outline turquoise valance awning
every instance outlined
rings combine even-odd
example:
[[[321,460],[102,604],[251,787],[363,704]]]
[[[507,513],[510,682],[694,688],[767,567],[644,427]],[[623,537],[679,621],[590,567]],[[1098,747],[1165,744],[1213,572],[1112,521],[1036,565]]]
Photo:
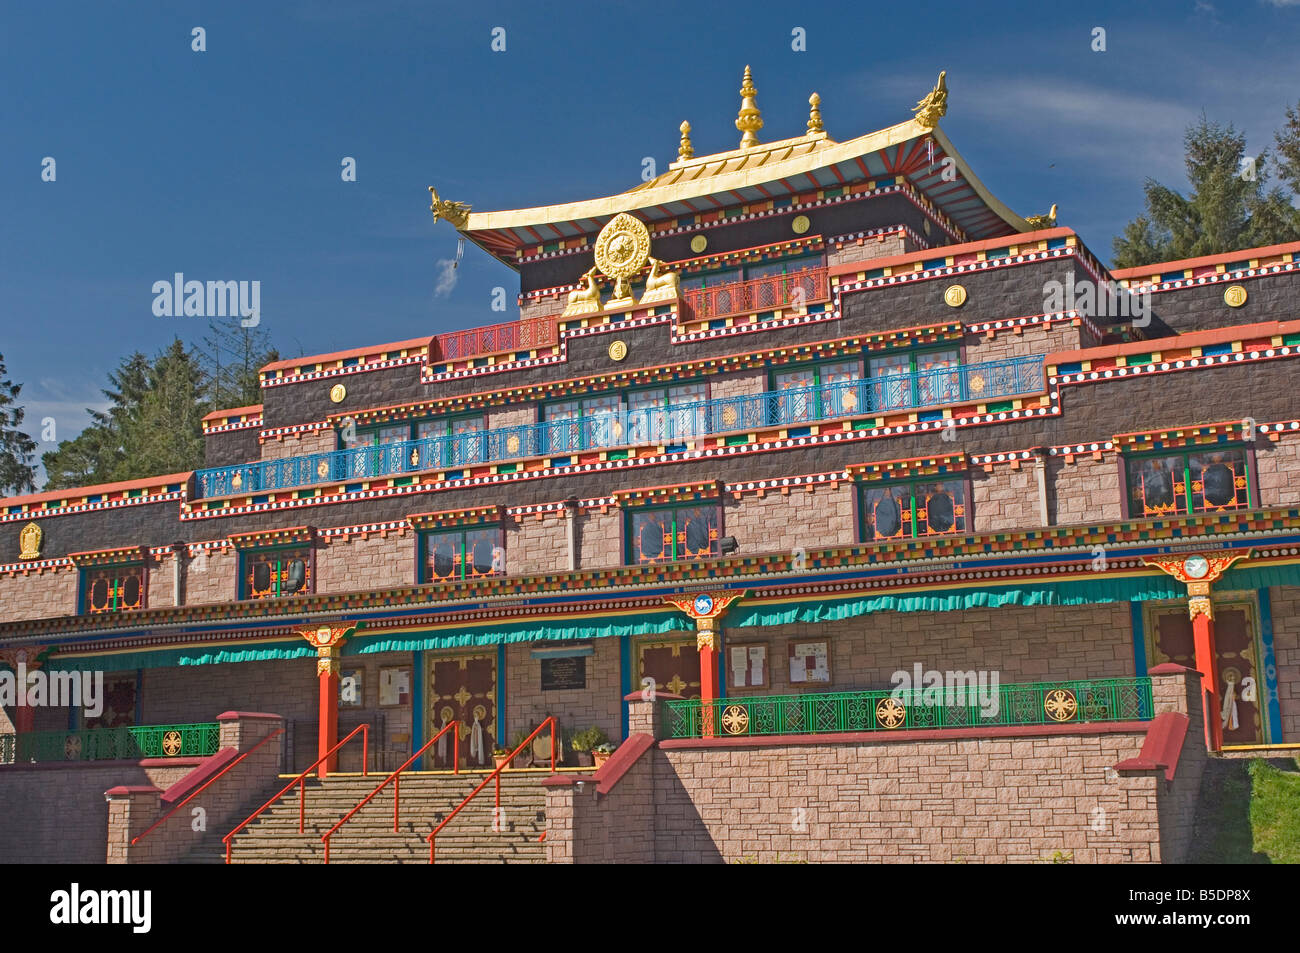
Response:
[[[786,602],[736,603],[721,620],[725,629],[836,621],[879,612],[940,612],[1009,606],[1071,605],[1186,599],[1186,587],[1163,573],[1138,576],[1079,578],[1054,582],[1034,579],[996,585],[919,591],[899,590],[816,600],[807,598]],[[563,641],[690,631],[694,628],[684,613],[668,608],[640,613],[540,618],[484,625],[373,633],[361,630],[343,646],[343,657],[380,653],[461,648],[544,641]],[[120,670],[306,658],[314,656],[316,650],[299,640],[229,646],[200,646],[117,653],[62,656],[48,664],[49,670]],[[1274,586],[1300,586],[1300,564],[1233,568],[1215,585],[1216,592],[1252,590]]]

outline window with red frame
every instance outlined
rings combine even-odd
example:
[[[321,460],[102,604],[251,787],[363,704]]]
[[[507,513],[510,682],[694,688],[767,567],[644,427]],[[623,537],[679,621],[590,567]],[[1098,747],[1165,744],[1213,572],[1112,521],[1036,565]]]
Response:
[[[1169,452],[1132,458],[1126,461],[1130,516],[1134,518],[1221,512],[1250,507],[1252,503],[1246,451],[1241,446],[1212,449],[1192,449],[1182,452]]]
[[[721,522],[721,507],[708,505],[656,508],[635,511],[628,516],[629,561],[634,564],[667,562],[705,558],[720,555],[719,542]]]
[[[248,552],[243,555],[243,599],[265,599],[311,592],[313,570],[311,548],[307,547]]]
[[[427,583],[479,578],[505,574],[504,532],[500,527],[481,527],[460,530],[428,532],[421,535],[420,583]]]
[[[145,568],[141,565],[130,566],[117,566],[85,570],[83,577],[85,612],[95,614],[144,608],[144,594]]]
[[[864,485],[860,490],[860,515],[862,526],[862,539],[867,542],[891,539],[914,538],[965,532],[970,528],[965,480],[947,480]]]

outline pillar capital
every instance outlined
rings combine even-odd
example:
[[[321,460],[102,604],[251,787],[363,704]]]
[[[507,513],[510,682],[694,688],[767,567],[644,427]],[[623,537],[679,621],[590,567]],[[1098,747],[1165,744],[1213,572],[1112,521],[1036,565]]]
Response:
[[[297,630],[297,634],[317,649],[317,675],[339,675],[339,658],[343,642],[361,626],[355,623],[324,624],[308,629]]]

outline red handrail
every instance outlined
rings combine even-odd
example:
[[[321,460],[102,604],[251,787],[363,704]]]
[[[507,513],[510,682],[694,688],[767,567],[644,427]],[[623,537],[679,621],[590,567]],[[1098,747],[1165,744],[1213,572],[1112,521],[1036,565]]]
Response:
[[[716,318],[792,305],[801,306],[825,300],[829,297],[828,270],[824,267],[814,267],[782,274],[770,275],[748,280],[688,290],[683,293],[683,307],[697,319]]]
[[[509,753],[505,760],[478,785],[426,838],[430,845],[429,864],[434,863],[435,853],[435,840],[438,833],[491,781],[496,780],[496,817],[500,817],[500,775],[517,755],[532,743],[533,739],[549,725],[551,732],[551,771],[555,772],[556,740],[556,719],[552,715],[543,721],[518,747]]]
[[[362,733],[363,754],[362,759],[362,776],[368,776],[366,765],[368,758],[368,724],[361,724],[298,775],[287,785],[223,838],[226,849],[226,863],[229,864],[232,846],[231,839],[250,822],[296,784],[300,784],[299,834],[304,832],[305,797],[305,777],[352,739],[358,732]]]
[[[219,772],[184,798],[146,830],[132,839],[130,843],[133,846],[168,819],[173,814],[205,789],[270,740],[283,733],[284,729],[282,728],[274,731],[264,737],[253,746],[236,758]]]
[[[329,864],[330,846],[329,838],[391,781],[396,780],[394,787],[394,814],[393,829],[396,834],[399,826],[400,774],[448,731],[457,727],[460,722],[452,720],[418,750],[401,766],[373,790],[333,827],[320,838],[325,846],[324,863]],[[459,774],[459,731],[453,733],[453,774]]]

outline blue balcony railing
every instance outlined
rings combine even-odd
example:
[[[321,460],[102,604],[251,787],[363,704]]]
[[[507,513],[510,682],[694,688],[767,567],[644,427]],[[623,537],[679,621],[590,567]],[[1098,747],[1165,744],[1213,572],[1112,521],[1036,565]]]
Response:
[[[269,491],[325,483],[335,483],[538,456],[583,452],[597,448],[651,444],[671,446],[705,435],[976,400],[994,399],[1041,391],[1043,384],[1043,358],[1025,357],[1005,360],[704,401],[670,407],[595,414],[522,426],[474,431],[196,471],[197,498]]]

